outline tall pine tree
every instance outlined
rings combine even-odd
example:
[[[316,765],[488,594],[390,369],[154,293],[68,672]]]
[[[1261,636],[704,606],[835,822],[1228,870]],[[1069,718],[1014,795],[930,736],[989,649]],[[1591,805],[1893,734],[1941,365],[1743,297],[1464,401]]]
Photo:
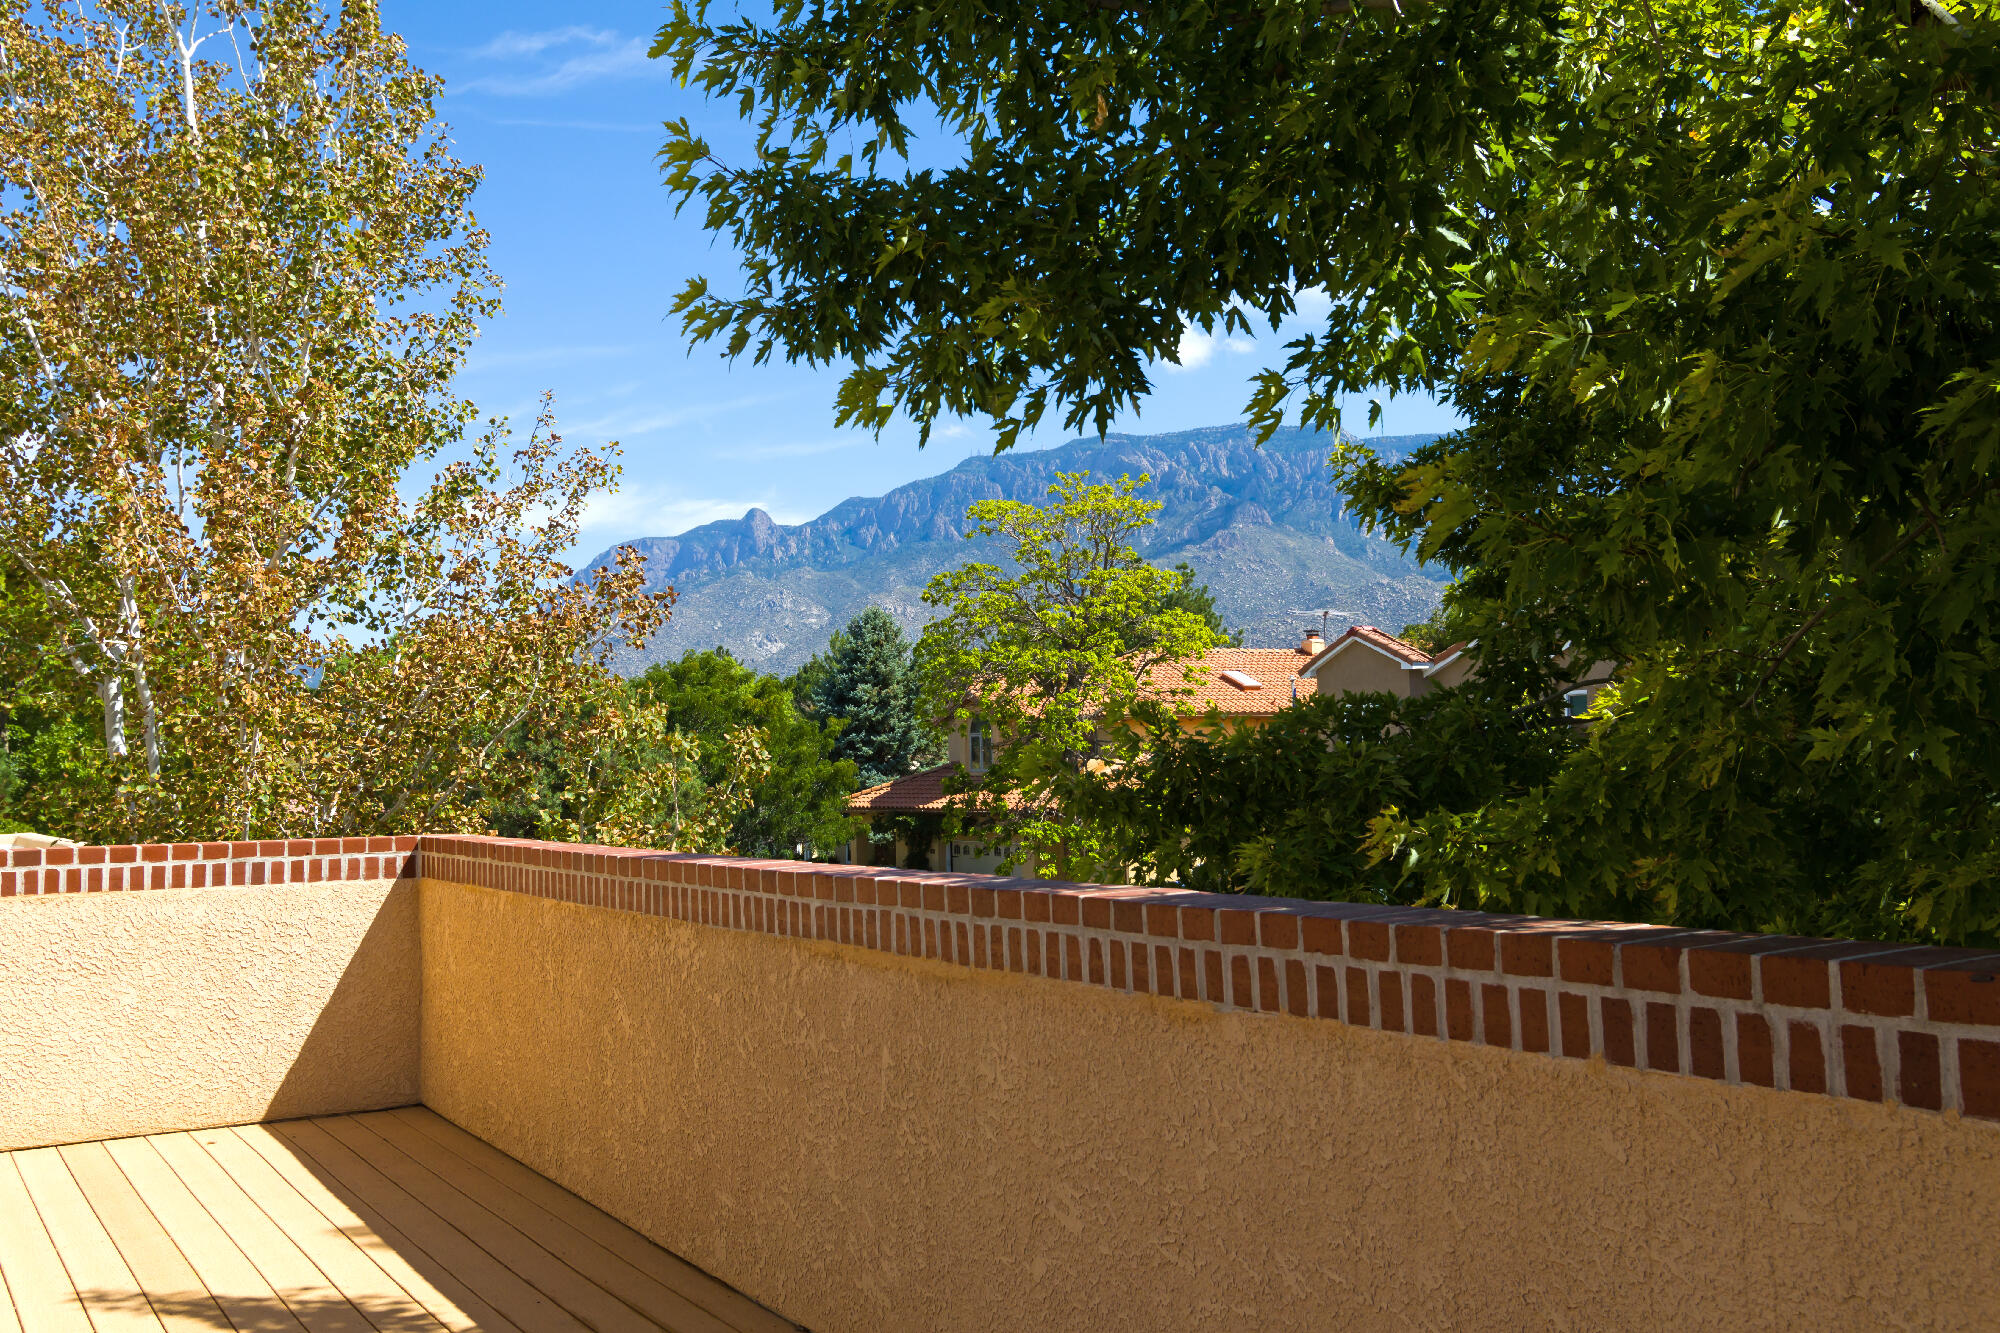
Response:
[[[818,717],[844,719],[845,725],[835,743],[833,758],[854,761],[862,786],[872,786],[899,777],[937,759],[941,749],[936,731],[919,716],[910,663],[910,644],[897,623],[882,608],[870,606],[852,619],[843,631],[833,637],[824,667],[811,688],[810,711]]]

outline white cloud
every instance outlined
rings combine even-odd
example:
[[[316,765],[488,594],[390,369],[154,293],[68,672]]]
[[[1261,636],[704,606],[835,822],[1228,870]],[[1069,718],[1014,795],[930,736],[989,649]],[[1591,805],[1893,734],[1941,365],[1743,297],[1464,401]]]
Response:
[[[1167,370],[1195,371],[1213,360],[1218,351],[1225,350],[1233,354],[1242,354],[1254,350],[1254,344],[1250,339],[1237,335],[1203,331],[1190,325],[1184,329],[1177,347],[1178,366],[1169,363]]]
[[[816,515],[797,512],[770,496],[723,498],[688,496],[669,487],[641,485],[592,496],[581,515],[579,549],[583,558],[621,542],[651,537],[672,536],[712,521],[740,519],[752,508],[762,508],[778,523],[790,525],[803,522]]]
[[[616,44],[617,36],[614,31],[572,25],[562,28],[526,33],[506,30],[470,54],[476,59],[503,59],[537,55],[548,49],[567,45],[580,44],[602,47]]]
[[[471,54],[476,59],[516,64],[521,68],[475,77],[458,86],[457,91],[478,91],[504,96],[533,97],[562,92],[579,85],[609,78],[663,75],[665,68],[648,59],[649,41],[643,37],[621,38],[612,31],[575,26],[536,33],[505,32]]]
[[[1314,323],[1324,322],[1331,313],[1332,305],[1331,298],[1323,287],[1317,286],[1298,290],[1293,294],[1295,305],[1295,317]]]

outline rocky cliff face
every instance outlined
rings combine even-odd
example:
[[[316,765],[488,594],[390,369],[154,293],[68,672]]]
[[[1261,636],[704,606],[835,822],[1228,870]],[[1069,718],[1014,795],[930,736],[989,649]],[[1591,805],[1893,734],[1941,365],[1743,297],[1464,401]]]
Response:
[[[872,498],[850,498],[809,523],[786,527],[755,508],[738,520],[710,523],[675,536],[635,539],[653,587],[674,586],[680,595],[672,622],[644,653],[620,661],[631,672],[687,650],[722,645],[758,669],[787,673],[824,645],[831,632],[869,603],[882,605],[914,635],[931,615],[920,594],[931,574],[971,558],[997,559],[999,553],[963,538],[966,507],[980,499],[1041,500],[1056,472],[1088,471],[1097,479],[1150,473],[1146,496],[1165,505],[1141,552],[1163,565],[1185,559],[1215,592],[1218,609],[1252,646],[1288,645],[1319,608],[1333,609],[1336,618],[1396,627],[1430,614],[1442,586],[1440,572],[1422,568],[1390,544],[1368,537],[1344,514],[1326,462],[1333,438],[1316,432],[1282,431],[1259,449],[1241,426],[1150,436],[1106,436],[1040,450],[969,459],[945,473]],[[1432,436],[1371,439],[1379,454],[1398,456]],[[584,568],[611,561],[607,550]]]

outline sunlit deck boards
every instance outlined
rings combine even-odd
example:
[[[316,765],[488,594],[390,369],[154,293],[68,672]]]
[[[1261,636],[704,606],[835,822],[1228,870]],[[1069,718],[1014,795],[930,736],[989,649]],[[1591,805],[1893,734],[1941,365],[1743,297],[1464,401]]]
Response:
[[[507,1156],[421,1107],[395,1111],[201,1131],[0,1153],[0,1333],[435,1333],[478,1328],[522,1333],[778,1331],[795,1327]]]

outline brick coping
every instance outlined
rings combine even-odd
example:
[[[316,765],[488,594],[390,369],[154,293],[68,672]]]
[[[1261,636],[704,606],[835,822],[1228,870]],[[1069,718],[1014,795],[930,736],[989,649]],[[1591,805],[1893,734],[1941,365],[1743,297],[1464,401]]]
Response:
[[[1072,884],[1053,881],[692,855],[462,835],[0,850],[0,896],[424,876],[624,911],[1206,1003],[1225,1009],[1309,1018],[1739,1084],[1884,1102],[2000,1121],[2000,952],[1435,910]]]

